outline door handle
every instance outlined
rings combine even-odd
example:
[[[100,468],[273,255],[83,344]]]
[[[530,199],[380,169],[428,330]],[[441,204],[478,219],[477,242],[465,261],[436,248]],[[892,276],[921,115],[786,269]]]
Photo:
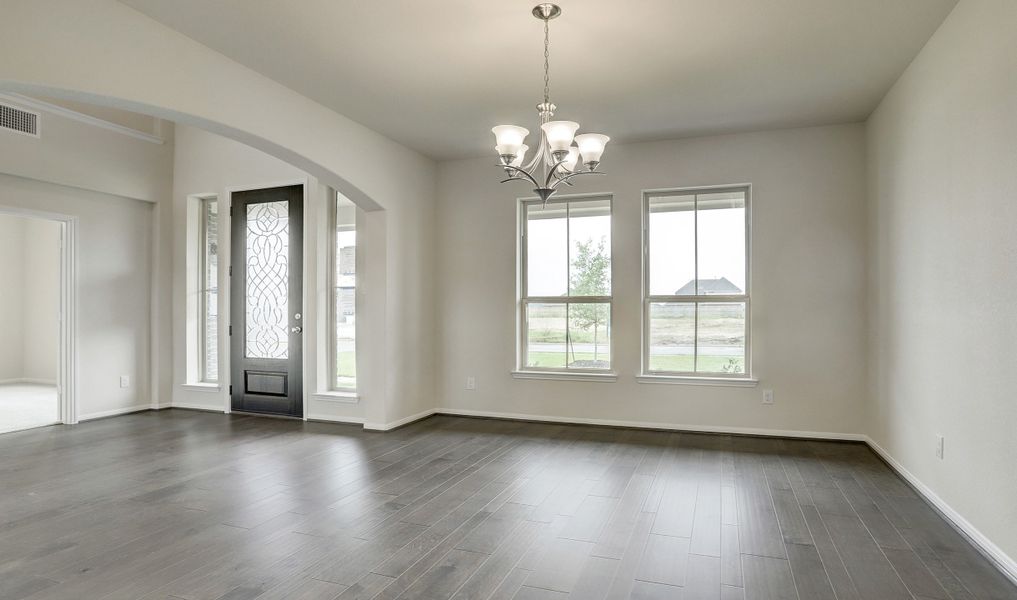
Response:
[[[291,332],[294,333],[298,333],[296,334],[302,333],[302,327],[298,326],[296,326],[291,328]]]

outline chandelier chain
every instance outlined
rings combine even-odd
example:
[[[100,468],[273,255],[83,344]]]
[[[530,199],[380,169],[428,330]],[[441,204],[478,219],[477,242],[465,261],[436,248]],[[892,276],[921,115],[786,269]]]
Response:
[[[550,103],[549,98],[549,21],[545,18],[544,23],[544,104]]]

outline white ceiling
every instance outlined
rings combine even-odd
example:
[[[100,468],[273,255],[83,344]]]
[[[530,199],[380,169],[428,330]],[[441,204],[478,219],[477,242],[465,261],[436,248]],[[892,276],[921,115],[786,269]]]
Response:
[[[728,132],[864,120],[957,2],[950,0],[562,0],[563,17],[551,22],[551,98],[559,106],[557,117],[581,122],[581,131],[606,133],[619,143]],[[128,5],[255,70],[391,138],[438,160],[494,153],[490,126],[507,122],[535,129],[535,105],[542,97],[542,24],[529,14],[536,0],[214,0],[121,0]]]

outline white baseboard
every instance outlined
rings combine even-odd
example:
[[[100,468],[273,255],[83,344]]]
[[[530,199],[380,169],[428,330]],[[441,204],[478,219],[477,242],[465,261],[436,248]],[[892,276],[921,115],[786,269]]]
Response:
[[[660,430],[764,436],[851,441],[865,441],[867,437],[862,434],[848,433],[804,431],[796,430],[778,430],[772,429],[663,423],[551,416],[448,408],[438,408],[432,412],[439,414],[554,423],[592,425]]]
[[[151,410],[151,404],[144,404],[98,412],[80,415],[78,417],[79,422],[133,413]]]
[[[1017,561],[1008,555],[965,518],[941,498],[870,437],[865,436],[865,441],[898,475],[904,479],[948,520],[974,545],[1002,571],[1013,583],[1017,586]]]
[[[13,378],[11,379],[0,380],[0,385],[32,384],[37,385],[43,385],[56,386],[57,384],[56,380],[51,380],[31,378]]]
[[[39,428],[46,427],[63,424],[59,421],[50,423],[32,424],[19,426],[11,428],[0,429],[0,434],[12,433],[21,431],[25,431]]]
[[[165,408],[179,408],[183,409],[219,413],[226,413],[225,409],[221,407],[216,407],[202,404],[198,404],[174,401],[169,405],[162,407]]]
[[[402,426],[428,417],[441,410],[429,409],[419,413],[388,423],[373,423],[365,422],[363,426],[365,430],[378,431],[388,431]]]
[[[365,423],[365,419],[361,417],[342,417],[338,416],[312,413],[309,413],[306,417],[307,421],[331,423],[350,424],[359,424],[363,425]]]

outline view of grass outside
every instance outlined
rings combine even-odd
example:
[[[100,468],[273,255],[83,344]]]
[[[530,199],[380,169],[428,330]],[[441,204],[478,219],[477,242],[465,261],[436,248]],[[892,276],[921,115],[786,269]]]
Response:
[[[746,193],[744,189],[714,190],[665,192],[651,195],[648,200],[648,271],[647,294],[649,299],[646,348],[647,370],[651,372],[709,375],[745,374],[747,365],[746,348],[747,267],[746,258]]]
[[[697,327],[696,303],[651,303],[650,308],[648,367],[650,371],[717,373],[745,373],[745,303],[699,303]]]
[[[335,336],[333,353],[336,361],[333,384],[336,389],[345,390],[355,390],[357,385],[356,371],[356,207],[351,201],[337,193],[336,202],[336,220],[334,259],[335,264],[333,298]]]
[[[609,369],[611,365],[611,313],[610,198],[572,199],[547,205],[531,204],[526,206],[527,230],[527,292],[541,301],[525,303],[525,318],[527,333],[524,363],[526,367],[546,369]]]

